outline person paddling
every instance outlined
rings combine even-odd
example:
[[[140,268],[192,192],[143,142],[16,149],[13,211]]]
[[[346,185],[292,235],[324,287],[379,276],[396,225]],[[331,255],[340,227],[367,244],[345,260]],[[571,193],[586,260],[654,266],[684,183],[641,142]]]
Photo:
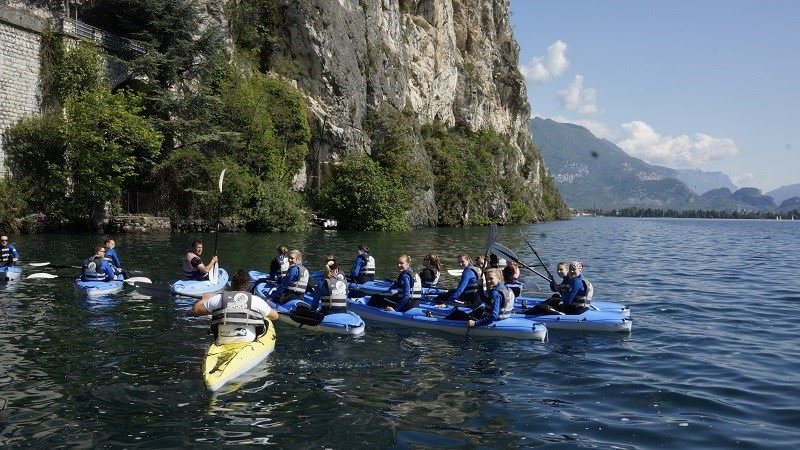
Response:
[[[420,277],[410,268],[411,262],[410,255],[403,254],[398,257],[398,262],[397,266],[399,273],[398,277],[392,288],[398,288],[398,293],[390,295],[374,295],[370,297],[369,306],[382,307],[388,311],[392,311],[405,312],[418,306],[422,294]]]
[[[360,285],[369,281],[373,281],[375,277],[376,269],[375,259],[369,254],[369,250],[367,246],[363,244],[359,244],[357,247],[357,254],[351,274],[352,281]]]
[[[107,260],[104,259],[105,255],[105,246],[102,244],[98,244],[93,247],[93,255],[85,260],[83,263],[81,273],[81,281],[95,281],[106,282],[114,280],[115,278],[114,270]]]
[[[347,309],[348,286],[341,275],[339,267],[334,260],[328,260],[323,270],[324,277],[315,290],[313,300],[310,306],[312,311],[316,311],[321,305],[320,312],[324,315],[345,312]]]
[[[266,319],[274,320],[278,319],[278,313],[268,305],[264,299],[248,292],[249,278],[245,271],[240,269],[234,275],[231,280],[231,290],[218,294],[204,294],[201,300],[195,303],[191,311],[194,316],[212,315],[211,329],[218,345],[236,342],[253,342],[266,331]]]
[[[182,265],[185,280],[190,280],[203,281],[208,280],[209,272],[218,261],[218,257],[216,255],[212,257],[208,264],[204,264],[201,258],[203,251],[203,245],[201,241],[197,240],[192,242],[192,248],[187,252]]]
[[[281,304],[294,299],[302,300],[304,296],[310,277],[309,272],[302,263],[302,254],[296,249],[288,252],[287,259],[290,265],[287,274],[269,296],[270,300],[276,303]]]
[[[105,258],[112,266],[114,270],[115,274],[123,274],[123,277],[125,277],[124,271],[123,271],[119,257],[115,248],[115,240],[112,238],[108,238],[104,240],[105,254]]]
[[[461,302],[473,306],[477,305],[478,301],[478,294],[480,271],[470,263],[470,255],[463,252],[458,255],[459,263],[463,270],[457,287],[437,296],[434,302],[439,305],[443,305],[447,302]]]
[[[556,283],[554,279],[550,281],[550,290],[555,293],[549,298],[521,312],[526,315],[564,314],[557,309],[561,303],[561,296],[569,291],[571,287],[571,281],[569,275],[569,264],[565,261],[557,263],[557,273],[562,279],[560,283]]]
[[[0,265],[6,267],[15,265],[21,259],[19,254],[17,250],[14,245],[9,243],[9,237],[3,234],[0,238]]]

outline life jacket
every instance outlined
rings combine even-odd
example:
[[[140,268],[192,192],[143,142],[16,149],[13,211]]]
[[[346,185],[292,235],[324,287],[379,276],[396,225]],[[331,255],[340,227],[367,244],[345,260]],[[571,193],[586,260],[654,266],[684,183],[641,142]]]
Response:
[[[12,248],[10,244],[8,246],[0,247],[0,263],[6,265],[10,265],[13,261],[13,255],[11,250]]]
[[[361,283],[374,280],[376,271],[376,267],[375,260],[372,256],[365,252],[365,253],[358,255],[356,259],[361,259],[361,263],[358,274],[356,274],[357,280],[360,284]]]
[[[433,287],[437,285],[440,278],[440,272],[433,267],[426,267],[421,270],[420,278],[422,279],[422,276],[425,275],[425,279],[422,282],[423,287]]]
[[[502,304],[500,308],[499,320],[503,320],[509,318],[513,313],[515,297],[513,293],[504,283],[499,286],[493,289],[500,291],[502,298]],[[487,313],[489,310],[487,307]]]
[[[306,291],[307,286],[309,281],[310,275],[307,269],[302,265],[297,265],[299,272],[298,279],[293,282],[287,286],[287,293],[293,297],[302,299]]]
[[[264,317],[260,312],[252,309],[252,303],[253,295],[247,292],[241,291],[231,291],[222,293],[222,300],[220,308],[211,311],[212,315],[212,331],[217,335],[219,325],[230,325],[248,327],[257,335],[259,334],[259,328],[263,328],[265,325]]]
[[[82,269],[82,281],[104,281],[108,277],[106,273],[102,271],[102,267],[103,257],[93,256],[84,261]]]
[[[285,255],[278,255],[277,258],[279,265],[280,269],[280,273],[278,279],[279,280],[281,280],[286,276],[290,266],[288,259]]]
[[[571,303],[571,305],[587,307],[589,305],[593,296],[593,287],[590,281],[581,276],[581,281],[583,284],[584,289],[582,294],[577,294]]]
[[[478,290],[478,281],[481,277],[481,273],[480,269],[476,268],[471,264],[465,269],[471,269],[475,275],[475,281],[473,282],[471,281],[465,288],[462,294],[462,297],[467,296],[473,296],[477,294]]]
[[[348,294],[347,283],[337,277],[336,278],[325,280],[328,286],[328,292],[324,295],[321,296],[321,305],[323,308],[334,309],[345,309],[346,307]]]
[[[196,267],[192,266],[191,260],[198,256],[192,252],[188,252],[182,263],[183,267],[184,278],[188,280],[195,279],[197,276],[197,272],[203,272]]]

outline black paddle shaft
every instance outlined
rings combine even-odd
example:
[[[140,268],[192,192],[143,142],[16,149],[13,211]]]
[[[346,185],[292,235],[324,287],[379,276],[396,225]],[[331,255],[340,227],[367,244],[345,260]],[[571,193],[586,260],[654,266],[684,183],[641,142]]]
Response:
[[[555,279],[551,272],[549,272],[547,265],[545,265],[543,261],[531,244],[528,241],[522,233],[520,231],[520,234],[523,239],[532,251],[539,261],[542,267],[543,267],[550,278],[550,281],[554,283]]]

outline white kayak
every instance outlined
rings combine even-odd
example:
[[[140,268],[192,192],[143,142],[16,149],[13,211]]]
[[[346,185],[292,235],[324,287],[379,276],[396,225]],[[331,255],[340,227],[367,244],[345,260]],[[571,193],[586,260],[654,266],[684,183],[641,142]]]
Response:
[[[206,293],[214,293],[223,291],[228,282],[228,274],[223,268],[218,268],[216,275],[216,282],[208,280],[199,281],[197,280],[179,280],[170,285],[170,289],[173,294],[193,297],[200,296]]]

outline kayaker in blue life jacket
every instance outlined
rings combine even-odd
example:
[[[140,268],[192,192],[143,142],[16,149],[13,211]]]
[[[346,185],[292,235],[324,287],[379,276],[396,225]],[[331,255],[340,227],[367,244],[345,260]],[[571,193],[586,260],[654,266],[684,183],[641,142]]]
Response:
[[[497,268],[487,269],[486,276],[486,283],[489,290],[487,297],[487,307],[473,312],[473,318],[468,321],[469,327],[482,326],[509,318],[513,312],[515,298],[513,293],[508,289],[503,280],[502,270]],[[483,313],[477,318],[474,314],[479,311]]]
[[[557,309],[561,303],[561,298],[562,294],[567,293],[571,288],[572,283],[569,274],[568,264],[565,260],[557,264],[557,272],[561,279],[561,283],[556,283],[555,279],[550,281],[550,290],[555,293],[549,298],[521,312],[526,315],[538,315],[565,314]]]
[[[290,265],[286,275],[281,282],[272,292],[269,296],[269,299],[278,304],[282,304],[289,300],[297,299],[302,300],[309,282],[309,271],[302,265],[302,254],[297,250],[292,250],[288,252],[287,259]]]
[[[112,238],[107,238],[104,242],[104,246],[106,250],[105,259],[111,264],[113,269],[116,274],[122,273],[124,274],[119,257],[115,248],[115,240]]]
[[[367,246],[363,244],[359,244],[357,247],[357,255],[355,259],[353,268],[351,272],[351,277],[352,281],[358,284],[362,284],[368,281],[374,281],[376,269],[375,259],[369,254],[369,250]]]
[[[463,270],[457,287],[437,296],[434,302],[439,305],[444,305],[448,302],[459,302],[467,304],[471,306],[476,306],[478,302],[478,296],[480,272],[476,267],[471,264],[469,254],[463,252],[458,255],[459,263]]]
[[[392,311],[405,312],[413,308],[417,307],[422,296],[421,281],[418,275],[410,268],[411,262],[410,255],[403,254],[398,257],[398,262],[397,266],[399,273],[398,277],[392,288],[398,290],[395,294],[389,295],[372,295],[368,303],[370,306],[381,307],[388,311]]]
[[[593,294],[593,288],[590,282],[582,276],[582,263],[578,261],[572,261],[569,266],[569,291],[561,295],[561,304],[556,308],[567,314],[581,314],[587,310]]]
[[[9,237],[3,234],[0,238],[0,265],[5,266],[11,266],[15,265],[21,259],[19,254],[17,250],[14,245],[9,243]]]
[[[102,244],[98,244],[93,247],[93,255],[84,261],[81,272],[81,281],[100,281],[105,282],[115,280],[115,275],[112,266],[104,259],[105,255],[105,246]]]
[[[420,272],[420,278],[422,282],[422,286],[430,288],[437,286],[440,276],[441,270],[441,265],[438,256],[432,253],[428,253],[423,260],[423,268]]]
[[[270,280],[280,283],[288,271],[290,265],[287,258],[288,248],[283,245],[278,245],[276,248],[276,255],[270,263],[269,276]]]
[[[346,310],[348,293],[348,285],[344,279],[337,264],[329,258],[323,270],[323,278],[317,286],[310,306],[312,311],[316,311],[320,307],[320,312],[324,315],[345,312]]]
[[[203,250],[203,245],[201,241],[197,240],[192,242],[192,247],[187,253],[182,264],[182,268],[185,280],[192,280],[201,281],[208,280],[208,273],[218,261],[218,257],[216,255],[212,257],[208,264],[204,264],[201,258]]]
[[[278,319],[278,313],[268,305],[265,300],[246,291],[249,285],[249,275],[243,270],[238,270],[231,279],[231,290],[218,294],[204,294],[201,300],[195,303],[192,309],[193,316],[212,315],[212,332],[218,345],[236,342],[252,342],[265,332],[266,319],[274,320]]]

